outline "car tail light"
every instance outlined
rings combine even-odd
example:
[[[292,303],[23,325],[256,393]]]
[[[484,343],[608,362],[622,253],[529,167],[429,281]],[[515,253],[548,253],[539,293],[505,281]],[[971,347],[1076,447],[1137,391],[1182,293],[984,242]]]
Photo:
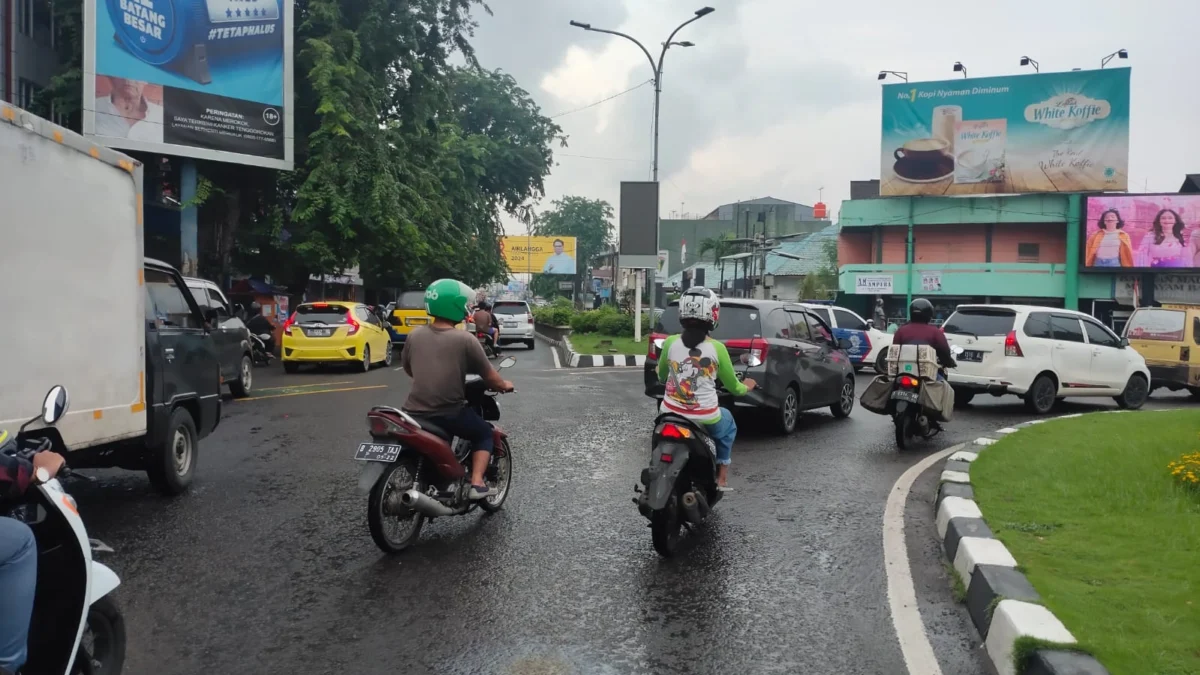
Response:
[[[352,315],[350,311],[347,311],[346,317],[347,323],[349,327],[347,335],[353,335],[357,333],[360,328],[360,324]]]
[[[1023,353],[1019,344],[1016,338],[1015,330],[1010,332],[1005,336],[1004,347],[1005,356],[1019,357],[1023,357]]]
[[[648,342],[648,349],[647,354],[648,358],[657,359],[666,336],[662,334],[652,333]]]
[[[283,329],[283,333],[286,335],[292,335],[291,329],[295,322],[296,312],[292,312],[294,313],[288,318],[284,324]]]
[[[899,378],[899,384],[901,388],[911,389],[912,388],[917,388],[919,385],[919,381],[915,378],[908,376],[903,376]]]
[[[529,324],[533,324],[534,322],[534,318],[532,314],[528,314],[530,315],[527,315],[527,323]]]
[[[758,338],[748,340],[742,339],[729,340],[725,342],[727,348],[731,348],[745,350],[747,354],[747,358],[752,361],[757,360],[757,365],[761,365],[765,364],[768,352],[769,345],[765,340]]]

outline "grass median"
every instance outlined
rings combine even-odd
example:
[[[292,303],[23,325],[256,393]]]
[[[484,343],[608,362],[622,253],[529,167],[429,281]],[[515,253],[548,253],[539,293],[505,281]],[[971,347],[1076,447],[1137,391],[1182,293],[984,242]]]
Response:
[[[608,336],[597,333],[584,333],[578,334],[572,333],[569,338],[574,351],[581,354],[594,354],[599,355],[610,354],[633,355],[642,355],[647,353],[648,345],[648,336],[643,336],[642,342],[634,342],[633,338]]]
[[[1200,492],[1174,479],[1167,465],[1200,447],[1200,410],[1089,415],[1037,424],[1005,438],[981,454],[970,470],[978,502],[991,529],[1013,554],[1047,606],[1114,675],[1179,675],[1200,673]]]

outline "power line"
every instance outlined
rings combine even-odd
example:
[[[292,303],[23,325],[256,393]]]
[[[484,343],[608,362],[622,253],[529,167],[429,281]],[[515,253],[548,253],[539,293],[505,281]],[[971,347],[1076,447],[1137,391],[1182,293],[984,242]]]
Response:
[[[586,110],[634,91],[654,81],[651,79],[643,82],[628,89],[608,97],[582,107],[567,111],[552,116],[548,119],[555,119]]]

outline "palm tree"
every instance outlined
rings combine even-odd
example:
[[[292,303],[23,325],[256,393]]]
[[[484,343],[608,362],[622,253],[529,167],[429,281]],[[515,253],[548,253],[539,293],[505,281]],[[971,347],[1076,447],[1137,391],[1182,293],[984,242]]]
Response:
[[[724,264],[721,259],[737,252],[737,245],[730,241],[734,237],[729,233],[723,233],[722,235],[705,239],[700,244],[698,251],[698,256],[702,259],[706,253],[712,252],[714,261],[719,265],[720,273],[720,284],[719,289],[723,290],[724,272]]]

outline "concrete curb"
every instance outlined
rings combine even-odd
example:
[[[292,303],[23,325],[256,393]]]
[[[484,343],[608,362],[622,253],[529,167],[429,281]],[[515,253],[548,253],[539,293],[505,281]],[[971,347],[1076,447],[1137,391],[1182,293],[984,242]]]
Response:
[[[564,368],[611,368],[644,367],[647,355],[634,355],[614,354],[598,355],[582,354],[575,352],[570,342],[569,336],[564,335],[562,340],[556,340],[540,333],[535,332],[536,337],[559,349],[562,364]]]
[[[1011,427],[1005,427],[965,444],[947,458],[938,487],[935,504],[937,532],[947,559],[966,588],[967,609],[998,675],[1109,675],[1109,671],[1092,656],[1078,652],[1050,647],[1037,649],[1019,672],[1014,659],[1017,642],[1023,638],[1068,645],[1078,642],[1069,631],[1041,602],[1041,598],[1025,576],[1018,569],[1018,563],[1004,545],[995,538],[978,506],[970,480],[970,467],[979,455],[1004,436],[1048,420],[1035,420]],[[1081,414],[1072,414],[1050,419],[1075,418]]]

